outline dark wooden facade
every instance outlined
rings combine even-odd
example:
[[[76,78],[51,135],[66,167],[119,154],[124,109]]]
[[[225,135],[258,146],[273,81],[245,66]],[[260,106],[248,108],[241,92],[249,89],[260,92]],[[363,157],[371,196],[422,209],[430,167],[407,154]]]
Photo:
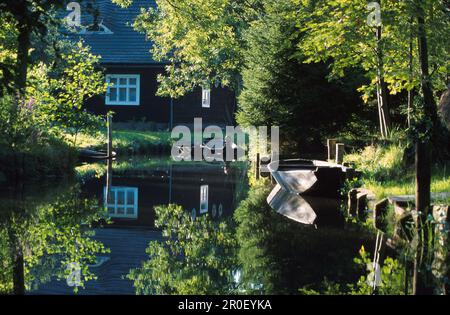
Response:
[[[139,105],[132,99],[118,101],[114,96],[112,102],[118,105],[106,105],[106,95],[94,97],[86,101],[86,106],[89,111],[103,115],[110,111],[116,112],[113,120],[123,122],[131,121],[140,122],[155,122],[160,129],[169,128],[181,124],[190,126],[196,118],[202,118],[205,125],[217,125],[222,127],[226,125],[234,125],[234,114],[236,107],[235,93],[225,88],[212,88],[210,98],[210,108],[202,108],[202,92],[200,88],[179,99],[172,100],[167,97],[155,96],[158,87],[157,76],[164,72],[165,64],[153,59],[151,52],[153,44],[144,34],[135,30],[132,25],[140,13],[142,9],[157,8],[156,0],[135,0],[125,9],[120,7],[108,0],[87,0],[80,3],[80,24],[73,29],[62,29],[61,33],[69,39],[77,42],[81,40],[89,47],[94,55],[100,56],[101,67],[105,70],[105,74],[139,75],[140,79]],[[131,88],[134,94],[135,84],[117,84],[117,88]],[[62,11],[60,16],[64,17],[70,12]]]
[[[115,112],[114,120],[123,122],[132,121],[139,121],[154,122],[160,126],[165,127],[169,127],[181,124],[190,126],[193,122],[195,118],[203,118],[203,123],[208,125],[215,124],[221,126],[234,125],[234,114],[236,107],[236,99],[233,91],[226,88],[211,88],[211,101],[210,108],[202,108],[202,92],[200,88],[178,99],[171,99],[168,97],[161,97],[156,95],[158,86],[157,75],[163,73],[164,69],[163,65],[151,64],[103,64],[105,74],[127,74],[140,75],[140,104],[135,106],[125,105],[106,105],[105,96],[97,96],[87,100],[86,105],[87,109],[92,112],[103,115],[110,111]]]

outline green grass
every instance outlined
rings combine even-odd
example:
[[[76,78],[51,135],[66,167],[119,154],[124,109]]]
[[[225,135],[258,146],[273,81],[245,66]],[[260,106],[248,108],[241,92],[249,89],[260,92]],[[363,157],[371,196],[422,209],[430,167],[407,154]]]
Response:
[[[170,154],[172,144],[179,139],[179,135],[174,139],[171,138],[171,131],[167,130],[157,130],[153,123],[147,122],[117,122],[113,124],[113,150],[121,155],[155,154]],[[76,147],[97,150],[106,150],[106,131],[103,127],[99,132],[78,134],[76,138]],[[202,141],[208,141],[208,139],[203,137],[203,133],[191,132],[191,143],[194,143],[196,136],[202,138]],[[73,145],[75,138],[71,135],[66,133],[65,139],[68,144]],[[224,130],[222,136],[226,136]]]
[[[141,154],[144,153],[155,153],[170,152],[172,142],[170,132],[160,131],[142,131],[122,130],[113,131],[113,148],[116,152],[121,153]]]
[[[166,131],[144,131],[122,130],[113,131],[113,140],[116,144],[125,143],[129,143],[134,141],[141,142],[164,143],[171,143],[170,133]]]
[[[0,146],[0,182],[7,182],[13,178],[28,179],[39,179],[61,177],[69,176],[73,175],[73,169],[76,163],[77,157],[77,152],[66,143],[54,138],[45,143],[30,144],[27,148],[20,148],[14,152],[10,147]]]
[[[378,199],[382,199],[389,196],[398,195],[414,195],[415,191],[415,181],[412,174],[405,175],[405,179],[397,180],[391,180],[380,182],[369,180],[364,180],[364,187],[374,192]],[[438,200],[446,201],[450,202],[450,181],[450,177],[444,178],[437,175],[432,176],[431,191],[432,194],[443,194],[448,193],[449,195],[448,197],[436,197],[433,199]]]
[[[358,152],[350,154],[345,157],[345,161],[355,166],[358,170],[362,171],[362,185],[375,193],[377,199],[381,199],[395,195],[415,195],[415,178],[414,167],[405,163],[404,158],[404,146],[396,144],[390,144],[383,146],[368,146]],[[450,203],[450,164],[440,163],[433,166],[432,173],[432,177],[431,190],[433,202],[441,202]]]
[[[166,131],[149,131],[127,130],[113,130],[113,150],[120,154],[137,154],[170,152],[172,141],[170,132]],[[106,137],[105,133],[99,133],[95,134],[79,134],[77,137],[77,147],[98,150],[106,150]],[[73,137],[67,134],[66,139],[69,143],[73,142]]]
[[[344,161],[362,171],[366,179],[367,178],[383,181],[395,178],[401,178],[405,173],[406,168],[404,162],[404,152],[405,148],[401,145],[393,144],[385,146],[368,146],[357,152],[345,156]]]

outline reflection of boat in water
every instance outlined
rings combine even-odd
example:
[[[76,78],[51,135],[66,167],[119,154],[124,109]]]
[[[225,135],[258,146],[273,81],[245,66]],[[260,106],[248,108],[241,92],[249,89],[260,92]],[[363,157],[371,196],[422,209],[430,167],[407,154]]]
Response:
[[[279,213],[295,221],[305,224],[313,224],[317,216],[313,209],[311,207],[305,200],[305,199],[297,195],[289,193],[287,190],[282,189],[280,185],[276,185],[276,187],[272,191],[267,198],[267,201],[270,206]]]
[[[106,151],[98,151],[87,149],[80,149],[78,153],[80,162],[95,162],[101,160],[105,160],[109,158],[109,157]],[[112,158],[116,158],[116,152],[112,152]]]
[[[276,185],[267,198],[267,203],[277,212],[295,221],[305,224],[328,224],[335,225],[342,222],[342,216],[340,212],[340,200],[333,198],[326,198],[314,196],[303,196],[291,193],[283,189],[280,185]]]
[[[202,144],[184,145],[175,145],[175,158],[179,160],[190,160],[195,158],[195,152],[199,152],[199,156],[203,159],[203,157],[211,159],[210,162],[214,160],[219,161],[233,161],[239,158],[239,153],[243,154],[243,149],[236,144],[232,141],[227,138],[223,139],[214,139],[210,138],[205,140]],[[227,155],[232,152],[232,157]]]
[[[287,160],[274,161],[268,164],[268,168],[271,174],[278,184],[286,191],[296,194],[303,194],[323,196],[338,196],[341,187],[350,169],[341,165],[324,161],[300,159],[291,159]]]

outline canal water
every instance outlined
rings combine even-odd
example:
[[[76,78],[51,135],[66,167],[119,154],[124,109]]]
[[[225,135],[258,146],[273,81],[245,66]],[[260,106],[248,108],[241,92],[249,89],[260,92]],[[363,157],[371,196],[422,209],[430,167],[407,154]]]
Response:
[[[261,206],[261,197],[265,200],[274,185],[267,184],[259,195],[249,189],[246,163],[227,164],[194,162],[175,163],[167,160],[142,157],[138,159],[113,162],[111,167],[99,164],[94,175],[86,175],[74,180],[56,180],[45,182],[9,183],[0,188],[0,262],[3,266],[0,276],[0,292],[10,292],[13,283],[24,283],[27,294],[258,294],[298,294],[300,288],[315,288],[325,280],[340,283],[355,282],[364,270],[357,269],[353,261],[362,245],[370,249],[373,243],[373,238],[344,223],[340,201],[314,197],[300,200],[318,215],[313,224],[302,224],[276,212],[276,207]]]

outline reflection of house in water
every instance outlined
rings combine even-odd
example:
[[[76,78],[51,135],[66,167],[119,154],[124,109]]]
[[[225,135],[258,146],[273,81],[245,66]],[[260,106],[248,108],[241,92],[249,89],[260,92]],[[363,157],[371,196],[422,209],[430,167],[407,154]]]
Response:
[[[236,180],[233,172],[225,176],[223,169],[220,165],[215,164],[210,166],[172,165],[147,172],[145,177],[133,176],[129,175],[113,177],[108,202],[104,201],[107,195],[104,178],[86,183],[86,192],[96,195],[98,199],[104,202],[110,216],[116,226],[137,226],[154,227],[155,216],[154,207],[158,205],[165,205],[171,203],[180,205],[195,216],[207,213],[213,218],[230,215],[234,208],[234,196]]]
[[[214,219],[231,215],[235,207],[234,198],[237,178],[233,172],[227,175],[225,175],[222,167],[216,166],[214,167],[200,167],[193,169],[183,169],[183,167],[173,167],[172,174],[171,203],[182,205],[184,209],[191,211],[193,215],[201,215],[207,213]]]
[[[149,259],[145,251],[151,241],[162,241],[162,236],[160,231],[154,231],[150,229],[136,228],[98,228],[94,230],[95,234],[94,239],[103,243],[106,248],[110,249],[110,253],[97,257],[97,263],[93,264],[89,266],[90,271],[97,276],[97,280],[91,280],[85,283],[85,288],[80,288],[78,294],[82,295],[107,294],[135,294],[132,281],[124,278],[129,273],[130,269],[139,267],[142,261]],[[32,294],[73,294],[73,287],[68,286],[65,280],[58,281],[54,279],[48,283],[41,285],[37,291],[30,292]]]
[[[110,189],[110,193],[108,203],[105,199],[105,206],[107,207],[108,213],[111,217],[116,218],[121,218],[136,219],[138,215],[138,187],[130,187],[112,186]],[[106,186],[105,188],[105,197],[106,195]]]
[[[146,171],[144,176],[134,176],[130,174],[118,177],[113,177],[109,194],[106,193],[105,178],[95,179],[87,182],[83,189],[89,195],[96,198],[106,206],[114,224],[105,228],[95,228],[95,239],[103,243],[112,252],[104,257],[97,257],[98,263],[91,265],[90,269],[99,279],[86,283],[86,288],[80,290],[78,294],[131,294],[135,292],[131,281],[123,278],[133,268],[139,267],[144,260],[149,259],[145,252],[150,241],[159,241],[163,239],[160,231],[154,230],[155,213],[154,206],[172,203],[180,204],[190,213],[195,209],[195,216],[208,212],[214,218],[231,215],[234,208],[234,196],[237,179],[234,172],[225,175],[222,167],[217,164],[208,166],[182,165],[175,165],[157,168],[153,171]],[[73,288],[68,286],[65,281],[53,281],[43,285],[33,294],[73,294]],[[108,200],[104,202],[107,194]]]

